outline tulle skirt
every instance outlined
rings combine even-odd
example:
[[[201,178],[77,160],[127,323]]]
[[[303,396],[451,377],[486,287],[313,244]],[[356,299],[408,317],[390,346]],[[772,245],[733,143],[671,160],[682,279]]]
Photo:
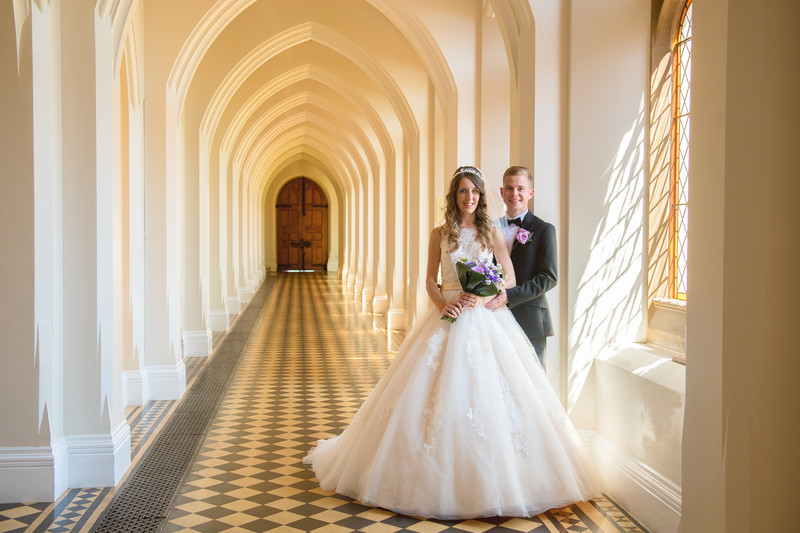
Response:
[[[525,334],[507,309],[493,312],[481,307],[463,312],[455,323],[444,322],[435,308],[422,316],[406,337],[389,368],[341,435],[321,441],[303,460],[312,466],[322,488],[377,506],[408,515],[446,519],[459,519],[484,516],[528,516],[597,496],[593,470],[577,434],[550,385]]]

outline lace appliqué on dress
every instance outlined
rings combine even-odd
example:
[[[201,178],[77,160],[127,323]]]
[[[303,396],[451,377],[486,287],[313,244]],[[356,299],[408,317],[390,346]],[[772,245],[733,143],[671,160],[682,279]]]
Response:
[[[471,421],[472,429],[476,436],[482,439],[486,438],[485,428],[483,420],[476,405],[474,405],[467,411],[467,418]]]
[[[431,337],[426,345],[426,349],[424,358],[427,365],[434,372],[438,367],[440,362],[438,357],[441,355],[443,343],[447,335],[447,331],[443,324]]]
[[[522,435],[522,413],[515,399],[511,393],[508,383],[504,377],[500,376],[500,386],[506,410],[506,414],[509,422],[512,440],[516,451],[520,453],[528,454],[528,446]]]
[[[478,330],[474,329],[470,331],[470,335],[466,350],[466,359],[467,363],[473,372],[473,376],[478,385],[486,384],[488,378],[486,370],[487,362],[487,355],[490,348],[488,341]]]
[[[426,438],[423,444],[423,451],[426,455],[430,455],[431,451],[436,447],[437,441],[437,436],[442,424],[442,410],[439,404],[439,392],[438,386],[430,402],[429,407],[423,411],[423,415],[428,421],[426,432]]]

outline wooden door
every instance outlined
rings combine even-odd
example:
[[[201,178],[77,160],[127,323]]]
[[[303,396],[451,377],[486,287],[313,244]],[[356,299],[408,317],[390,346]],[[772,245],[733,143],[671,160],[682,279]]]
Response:
[[[289,181],[280,191],[276,205],[277,223],[278,270],[326,270],[328,251],[328,208],[327,199],[321,188],[313,181],[303,176]]]

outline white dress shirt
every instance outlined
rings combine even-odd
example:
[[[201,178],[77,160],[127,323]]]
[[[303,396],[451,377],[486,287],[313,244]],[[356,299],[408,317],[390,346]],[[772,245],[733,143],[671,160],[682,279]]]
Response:
[[[507,224],[502,228],[508,249],[510,254],[513,244],[513,243],[520,228],[518,225]],[[512,217],[506,216],[506,222],[512,218],[520,218],[522,221],[528,215],[528,211],[527,209],[517,217]]]

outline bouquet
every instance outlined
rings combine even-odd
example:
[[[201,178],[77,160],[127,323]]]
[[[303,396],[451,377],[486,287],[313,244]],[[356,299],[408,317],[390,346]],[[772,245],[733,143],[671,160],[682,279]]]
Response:
[[[481,297],[491,296],[499,293],[502,284],[506,277],[500,265],[489,262],[464,259],[456,263],[456,269],[461,286],[463,291]],[[447,316],[442,316],[442,320],[446,320],[454,323],[457,319]]]

